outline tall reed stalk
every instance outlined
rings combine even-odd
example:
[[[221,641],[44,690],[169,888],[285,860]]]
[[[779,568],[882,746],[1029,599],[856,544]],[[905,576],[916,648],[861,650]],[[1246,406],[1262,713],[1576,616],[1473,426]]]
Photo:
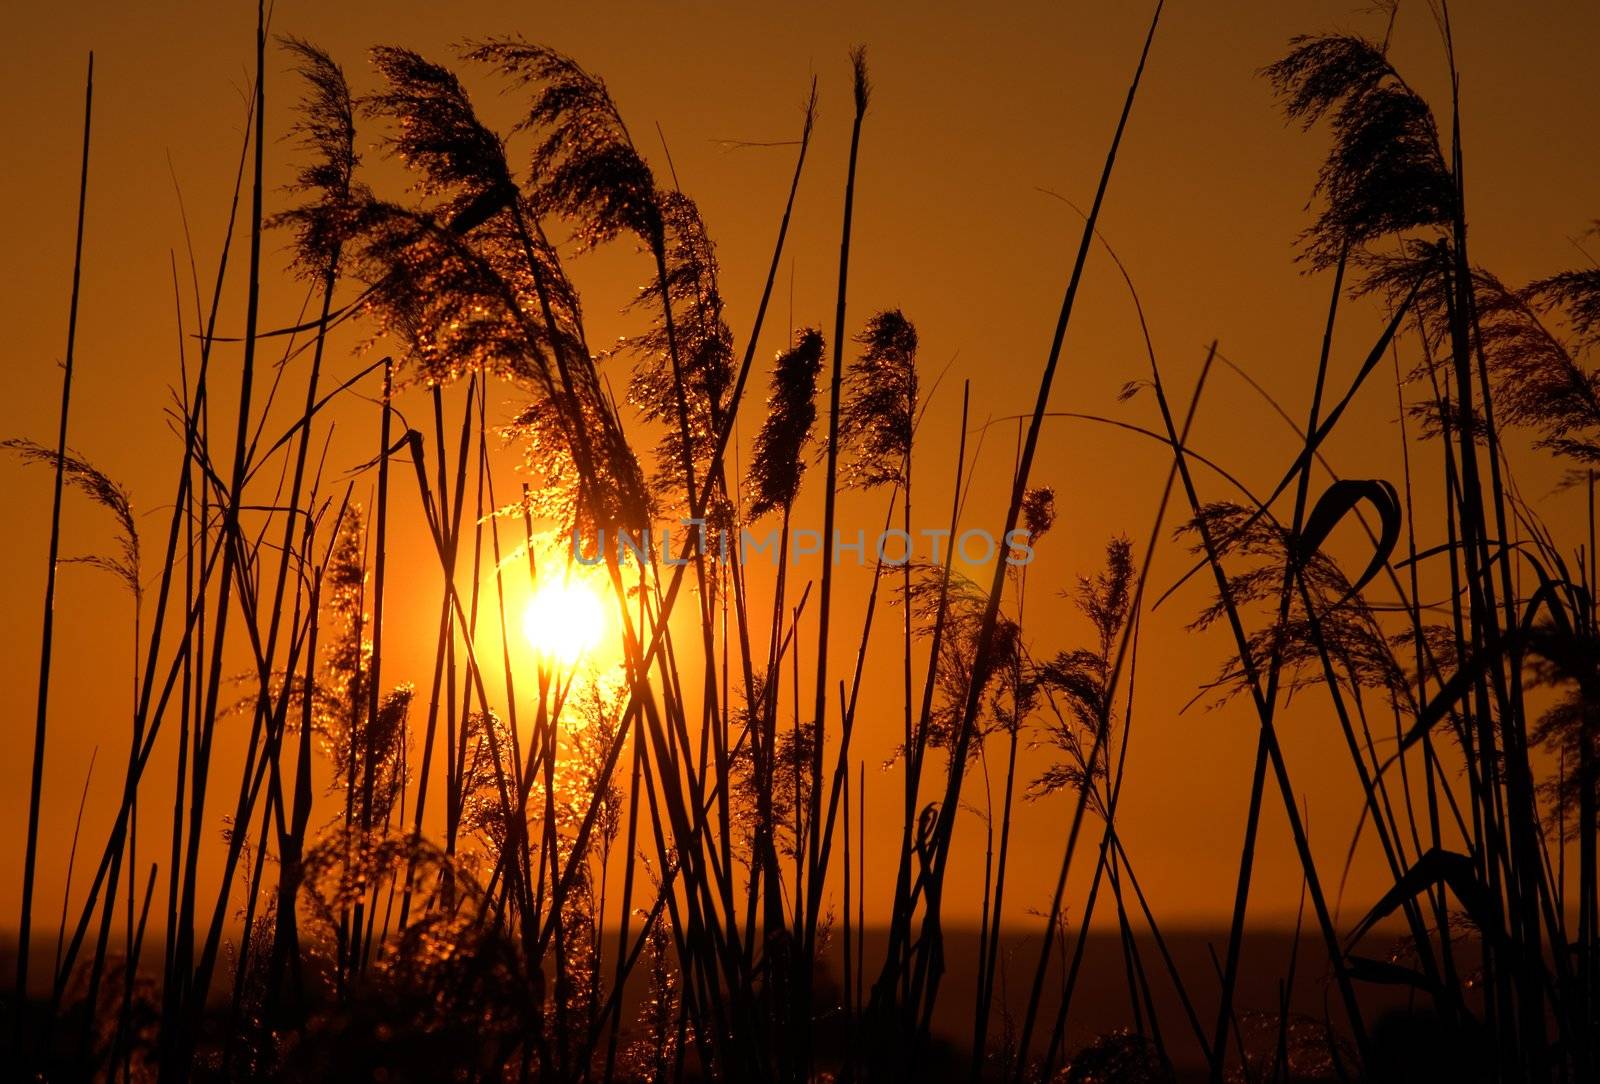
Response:
[[[380,90],[358,98],[329,54],[294,38],[284,43],[307,87],[295,132],[306,155],[288,212],[267,214],[266,9],[258,6],[250,118],[209,308],[190,257],[198,366],[191,371],[180,297],[179,469],[152,621],[136,609],[132,736],[118,807],[91,877],[72,846],[46,1025],[26,1000],[64,488],[100,476],[67,450],[94,83],[88,79],[73,286],[57,450],[6,442],[55,471],[17,985],[17,1048],[43,1076],[406,1074],[576,1081],[1091,1078],[1111,1064],[1166,1080],[1201,1060],[1212,1079],[1291,1079],[1310,1057],[1351,1077],[1395,1078],[1408,1042],[1445,1075],[1482,1071],[1501,1079],[1588,1079],[1597,1061],[1596,719],[1600,717],[1593,532],[1575,560],[1519,489],[1512,427],[1569,464],[1600,459],[1600,404],[1585,360],[1600,344],[1600,276],[1580,269],[1513,290],[1469,260],[1460,86],[1448,9],[1438,11],[1452,100],[1446,127],[1391,63],[1388,44],[1343,34],[1299,39],[1264,73],[1290,119],[1331,131],[1300,253],[1330,284],[1307,412],[1298,421],[1212,345],[1181,421],[1173,410],[1142,301],[1099,221],[1165,9],[1156,2],[1083,225],[1031,411],[1020,417],[1002,537],[1052,529],[1051,489],[1033,484],[1046,419],[1086,422],[1158,444],[1171,458],[1143,552],[1113,533],[1103,568],[1070,596],[1093,632],[1086,646],[1049,655],[1038,580],[997,558],[985,585],[962,577],[953,545],[982,470],[973,386],[964,386],[944,551],[925,569],[877,554],[848,675],[837,672],[846,491],[886,487],[882,524],[911,535],[915,435],[933,394],[920,395],[917,329],[894,308],[847,326],[859,161],[869,90],[863,52],[851,53],[851,128],[831,341],[808,327],[777,352],[765,404],[745,401],[817,117],[813,82],[774,246],[746,340],[729,329],[712,233],[689,195],[657,179],[604,82],[561,53],[511,36],[465,45],[458,56],[527,100],[509,135],[482,122],[462,76],[405,48],[373,50]],[[1199,576],[1207,598],[1190,632],[1227,625],[1216,697],[1247,695],[1257,735],[1214,1016],[1183,969],[1126,813],[1133,732],[1151,730],[1140,644],[1168,601]],[[1123,400],[1153,399],[1160,425],[1051,406],[1097,238],[1128,285],[1150,369]],[[1380,895],[1343,922],[1286,752],[1288,704],[1302,695],[1308,724],[1338,726],[1358,820],[1344,867],[1378,870]],[[1288,466],[1260,496],[1191,442],[1203,392],[1218,360],[1253,386],[1294,435]],[[1261,1023],[1243,991],[1272,788],[1278,792],[1303,889],[1291,960]],[[613,673],[516,646],[516,605],[553,581],[589,579],[605,598],[620,660]],[[621,240],[645,258],[626,400],[613,393],[611,355],[595,350],[569,268],[586,251]],[[1394,369],[1405,487],[1334,473],[1332,446],[1386,355]],[[969,850],[980,865],[975,983],[956,1056],[944,1058],[950,861]],[[159,987],[139,971],[160,867],[139,853],[140,814],[171,801]],[[888,803],[867,804],[873,696],[897,684],[900,778]],[[268,227],[288,227],[306,298],[292,325],[272,328],[264,287]],[[1020,826],[1036,808],[1065,828],[1046,909],[1027,909]],[[1104,929],[1128,1028],[1074,1046]],[[246,170],[251,191],[242,335],[217,333]],[[355,147],[369,120],[416,185],[394,201],[369,188]],[[402,574],[397,468],[412,477],[433,578]],[[361,387],[378,395],[348,477],[326,408]],[[1146,595],[1181,483],[1190,565],[1167,591]],[[417,720],[398,663],[419,598],[433,659]],[[1300,928],[1308,910],[1331,981],[1325,1018],[1308,1026]],[[790,538],[813,459],[823,570],[814,581]],[[1334,376],[1361,297],[1382,309],[1382,329],[1342,389]],[[237,413],[211,423],[212,350],[239,349]],[[387,339],[381,361],[348,364],[334,332],[359,320]],[[776,523],[774,576],[750,575],[744,536]],[[1039,934],[1026,993],[1010,996],[1010,962],[1021,931]],[[170,795],[146,777],[164,722],[176,765]],[[526,481],[506,489],[500,437],[523,453]],[[689,520],[661,553],[648,524],[679,512]],[[842,891],[842,986],[831,982],[836,891]],[[1377,1015],[1376,984],[1404,991],[1406,1013]],[[885,927],[883,959],[866,960],[868,920]],[[921,786],[929,756],[945,760],[933,802]],[[893,873],[867,875],[878,847],[893,848]],[[651,468],[634,451],[640,433],[659,434]],[[741,423],[763,413],[745,469]],[[1369,947],[1393,923],[1400,948]],[[282,341],[269,381],[260,351]],[[303,357],[304,395],[284,383]],[[878,606],[904,607],[885,633]]]
[[[62,387],[41,629],[40,667],[30,777],[28,825],[25,849],[15,991],[17,1048],[22,1049],[28,1037],[23,1008],[27,1003],[29,962],[32,936],[32,914],[48,721],[48,710],[54,635],[56,577],[60,551],[61,513],[77,329],[77,320],[82,268],[92,117],[94,56],[89,54],[85,87],[85,107],[73,273],[69,303],[67,340],[63,364]]]

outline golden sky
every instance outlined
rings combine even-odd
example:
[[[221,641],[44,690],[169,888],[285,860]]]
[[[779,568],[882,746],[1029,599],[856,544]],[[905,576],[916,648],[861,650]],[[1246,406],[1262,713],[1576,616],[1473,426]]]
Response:
[[[719,252],[733,330],[743,347],[792,167],[792,149],[731,146],[794,139],[811,76],[820,79],[821,115],[760,360],[769,359],[793,325],[832,325],[842,181],[849,136],[849,46],[866,44],[875,88],[860,155],[850,296],[851,329],[877,308],[900,306],[919,328],[925,390],[949,362],[919,439],[917,522],[934,526],[946,516],[963,380],[972,380],[974,423],[1031,408],[1082,221],[1047,189],[1087,206],[1149,15],[1143,5],[1017,3],[995,12],[976,4],[281,3],[272,25],[329,49],[361,92],[374,86],[365,49],[400,44],[445,61],[458,40],[511,31],[560,48],[606,79],[645,154],[665,176],[664,137],[681,187],[698,200]],[[8,250],[0,319],[7,330],[0,435],[54,441],[70,276],[85,53],[96,50],[96,103],[71,445],[132,490],[151,551],[159,551],[178,448],[165,416],[177,370],[171,258],[188,305],[188,258],[173,176],[182,190],[204,289],[209,292],[253,76],[253,4],[28,5],[8,15],[12,46],[0,76],[0,201]],[[1382,20],[1345,3],[1173,3],[1164,18],[1101,221],[1138,286],[1165,376],[1185,397],[1211,338],[1300,418],[1305,411],[1330,285],[1294,260],[1326,134],[1286,126],[1257,70],[1282,54],[1291,35],[1340,27],[1381,36]],[[1582,3],[1460,3],[1452,7],[1462,79],[1468,200],[1477,259],[1514,284],[1584,262],[1571,242],[1597,214],[1593,49],[1600,11]],[[1167,921],[1207,923],[1230,908],[1257,724],[1246,706],[1185,708],[1230,649],[1225,630],[1196,637],[1185,630],[1205,593],[1188,587],[1146,620],[1138,665],[1137,718],[1119,824],[1147,895]],[[127,601],[102,574],[74,567],[62,572],[40,877],[41,922],[53,928],[75,811],[91,751],[99,749],[81,845],[93,861],[116,803],[127,742],[130,643]],[[1057,592],[1097,567],[1107,538],[1123,531],[1143,548],[1169,457],[1142,438],[1076,422],[1050,421],[1032,480],[1056,487],[1060,518],[1029,574],[1028,640],[1039,655],[1078,645],[1086,630]],[[0,762],[0,796],[25,809],[49,495],[47,473],[1,462],[10,529],[0,533],[0,712],[13,738]],[[1116,391],[1147,372],[1133,307],[1109,260],[1095,252],[1066,345],[1051,407],[1158,424],[1149,396],[1118,405]],[[1294,703],[1281,733],[1326,880],[1334,883],[1360,804],[1352,770],[1327,704],[1314,694]],[[1256,487],[1270,487],[1295,452],[1295,436],[1234,374],[1217,371],[1199,415],[1193,443]],[[427,682],[437,601],[413,490],[395,496],[397,582],[424,580],[429,591],[391,597],[387,677]],[[886,894],[898,833],[899,770],[879,771],[899,735],[897,684],[869,682],[857,750],[869,766],[868,893]],[[1325,451],[1342,475],[1400,478],[1393,387],[1374,382]],[[1060,795],[1020,811],[1008,910],[1046,906],[1071,805]],[[640,329],[620,311],[648,270],[625,243],[580,261],[577,274],[594,345]],[[1269,800],[1251,913],[1292,918],[1300,879],[1275,796]],[[1391,52],[1410,82],[1443,107],[1444,57],[1424,5],[1402,8]],[[299,90],[281,54],[268,61],[268,168],[275,210],[296,156],[285,135]],[[1003,515],[1015,428],[990,429],[966,523],[996,530]],[[1523,488],[1558,526],[1576,523],[1578,496],[1552,492],[1556,472],[1522,449],[1514,459]],[[1369,303],[1347,307],[1334,343],[1336,382],[1354,371],[1383,324]],[[303,288],[278,275],[287,238],[269,236],[263,303],[268,327],[298,320]],[[341,473],[371,458],[372,409],[342,407],[330,463]],[[836,673],[846,674],[869,573],[850,569],[838,588]],[[958,838],[945,913],[975,918],[980,851]],[[0,838],[0,922],[15,922],[23,835]],[[64,554],[91,552],[104,539],[103,521],[70,501]],[[1345,893],[1346,914],[1363,909],[1385,873],[1364,845]],[[883,498],[854,495],[841,502],[841,525],[874,528]],[[516,107],[477,77],[468,80],[487,119],[508,121]],[[145,783],[153,794],[170,789],[172,752],[164,744]],[[1165,541],[1151,583],[1164,589],[1185,563]],[[344,334],[329,363],[341,375],[356,369],[358,336]],[[242,327],[242,282],[231,280],[220,328]],[[152,808],[140,834],[159,853],[169,812]],[[374,183],[394,191],[403,178],[369,146]],[[495,388],[490,416],[509,418],[515,399]],[[874,645],[889,672],[891,616]],[[795,515],[821,519],[815,487]]]

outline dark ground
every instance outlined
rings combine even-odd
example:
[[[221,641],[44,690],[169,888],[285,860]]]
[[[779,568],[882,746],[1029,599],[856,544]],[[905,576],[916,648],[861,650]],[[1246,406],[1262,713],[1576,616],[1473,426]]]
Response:
[[[1156,1020],[1152,1028],[1145,1006],[1132,1003],[1122,940],[1114,929],[1093,931],[1087,941],[1065,1033],[1066,1051],[1076,1054],[1118,1030],[1137,1030],[1161,1043],[1181,1079],[1205,1079],[1205,1065],[1195,1030],[1153,937],[1135,938],[1140,963],[1149,982]],[[945,932],[945,970],[932,1026],[935,1044],[927,1053],[925,1080],[968,1080],[978,961],[976,928],[964,927]],[[1295,945],[1292,930],[1265,930],[1247,934],[1235,998],[1237,1021],[1252,1059],[1271,1056],[1279,1041],[1279,1008]],[[1290,1002],[1290,1066],[1309,1070],[1326,1061],[1327,1027],[1342,1037],[1348,1030],[1319,935],[1301,935]],[[1453,1041],[1430,1032],[1426,1017],[1409,1017],[1406,987],[1360,984],[1367,1025],[1380,1045],[1389,1043],[1397,1063],[1393,1079],[1410,1079],[1415,1057],[1434,1068]],[[1214,1028],[1220,989],[1218,968],[1227,948],[1226,928],[1164,930],[1167,951],[1182,978],[1198,1024],[1208,1037]],[[1003,1042],[1008,1029],[1019,1028],[1037,968],[1040,933],[1012,931],[1002,938],[998,987],[990,1021],[991,1047]],[[1076,932],[1068,930],[1066,949],[1057,938],[1047,976],[1032,1051],[1041,1054],[1059,1006],[1064,964],[1076,946]],[[842,999],[843,958],[842,929],[834,927],[828,949],[829,969],[821,982]],[[886,948],[886,930],[869,928],[863,940],[868,968],[862,982],[868,994]],[[44,974],[53,958],[53,942],[35,947],[35,997],[44,995]],[[1377,932],[1362,947],[1368,955],[1384,959],[1399,943]],[[0,1058],[8,1064],[14,1024],[7,996]],[[14,974],[15,945],[0,946],[0,974]],[[219,973],[213,993],[225,996],[232,978]],[[832,1027],[819,1027],[820,1042],[827,1047]],[[635,1006],[631,997],[623,1012],[631,1019]],[[159,970],[159,947],[152,956]]]

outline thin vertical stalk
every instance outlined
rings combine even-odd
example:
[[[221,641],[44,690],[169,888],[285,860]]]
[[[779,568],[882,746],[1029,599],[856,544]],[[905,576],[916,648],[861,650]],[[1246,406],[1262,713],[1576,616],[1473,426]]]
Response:
[[[15,998],[18,1050],[23,1049],[28,1033],[26,1008],[33,907],[53,646],[56,573],[60,550],[61,516],[80,294],[92,120],[94,55],[90,51],[86,78],[84,120],[73,272],[69,304],[67,342],[63,365],[62,387],[43,607],[37,705],[30,777],[29,810],[23,874]]]
[[[1068,282],[1012,488],[1004,529],[998,537],[1007,538],[1016,526],[1065,339],[1095,231],[1116,159],[1161,17],[1165,0],[1157,1],[1108,151]],[[974,664],[956,742],[951,752],[947,783],[933,835],[930,886],[924,918],[925,943],[931,944],[939,925],[938,903],[959,807],[966,759],[973,736],[979,701],[987,681],[989,660],[1007,567],[997,560],[976,644]],[[926,996],[930,1006],[936,996],[940,976],[936,971],[931,977]],[[1020,1058],[1025,1062],[1028,1033],[1025,1026]]]
[[[365,849],[371,847],[370,834],[373,828],[372,810],[378,750],[376,744],[381,706],[381,671],[387,542],[389,470],[391,451],[393,360],[385,358],[380,427],[379,471],[376,507],[371,663],[365,679],[367,696],[364,776],[362,781],[361,846]],[[357,900],[353,932],[355,945],[352,954],[352,966],[357,975],[363,969],[369,947],[364,942],[361,930],[365,891]],[[363,889],[368,862],[363,859]]]
[[[870,97],[864,50],[859,47],[852,51],[854,113],[844,195],[834,333],[831,349],[831,367],[822,542],[823,564],[819,589],[812,771],[809,819],[812,826],[808,844],[809,883],[804,910],[803,945],[795,966],[805,968],[799,976],[807,994],[800,1003],[809,1007],[811,959],[814,954],[818,910],[823,886],[822,871],[817,868],[819,857],[823,753],[825,744],[828,689],[827,676],[834,560],[834,538],[838,473],[840,406],[842,385],[850,252],[861,132]]]
[[[1258,693],[1261,724],[1251,782],[1251,788],[1216,1025],[1211,1048],[1219,1052],[1226,1049],[1227,1030],[1232,1019],[1232,1002],[1244,932],[1247,903],[1253,870],[1266,769],[1271,751],[1271,716],[1275,708],[1283,661],[1276,640],[1268,664],[1265,693]],[[1334,328],[1343,286],[1348,252],[1342,252],[1336,265],[1306,431],[1308,446],[1319,425]],[[1301,456],[1290,537],[1297,540],[1304,522],[1313,460],[1309,456]],[[1286,557],[1276,627],[1285,627],[1289,616],[1295,572],[1293,557]],[[1211,1080],[1220,1082],[1225,1060],[1220,1056],[1212,1062]],[[1241,664],[1248,667],[1252,688],[1258,688],[1256,668],[1241,656]],[[1240,641],[1241,654],[1247,651],[1245,641]]]
[[[256,43],[255,115],[250,252],[248,262],[246,313],[234,458],[220,541],[222,555],[205,702],[199,721],[202,739],[195,748],[194,793],[190,817],[190,841],[182,921],[185,929],[193,929],[194,892],[207,776],[223,678],[223,656],[233,583],[243,548],[240,518],[246,474],[255,360],[259,323],[264,187],[266,9],[264,0],[258,0]],[[216,912],[189,994],[187,1039],[191,1040],[200,1020],[220,944],[225,903]],[[222,893],[225,899],[243,834],[236,833],[223,874]],[[185,1059],[184,1042],[168,1048],[169,1068],[176,1069]]]

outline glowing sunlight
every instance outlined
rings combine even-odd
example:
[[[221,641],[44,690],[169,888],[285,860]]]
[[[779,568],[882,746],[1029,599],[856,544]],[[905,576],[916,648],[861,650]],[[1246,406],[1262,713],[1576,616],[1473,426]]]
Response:
[[[582,581],[570,579],[552,579],[539,587],[528,603],[523,616],[523,630],[530,644],[540,656],[568,669],[601,644],[607,623],[604,604],[594,589]]]

